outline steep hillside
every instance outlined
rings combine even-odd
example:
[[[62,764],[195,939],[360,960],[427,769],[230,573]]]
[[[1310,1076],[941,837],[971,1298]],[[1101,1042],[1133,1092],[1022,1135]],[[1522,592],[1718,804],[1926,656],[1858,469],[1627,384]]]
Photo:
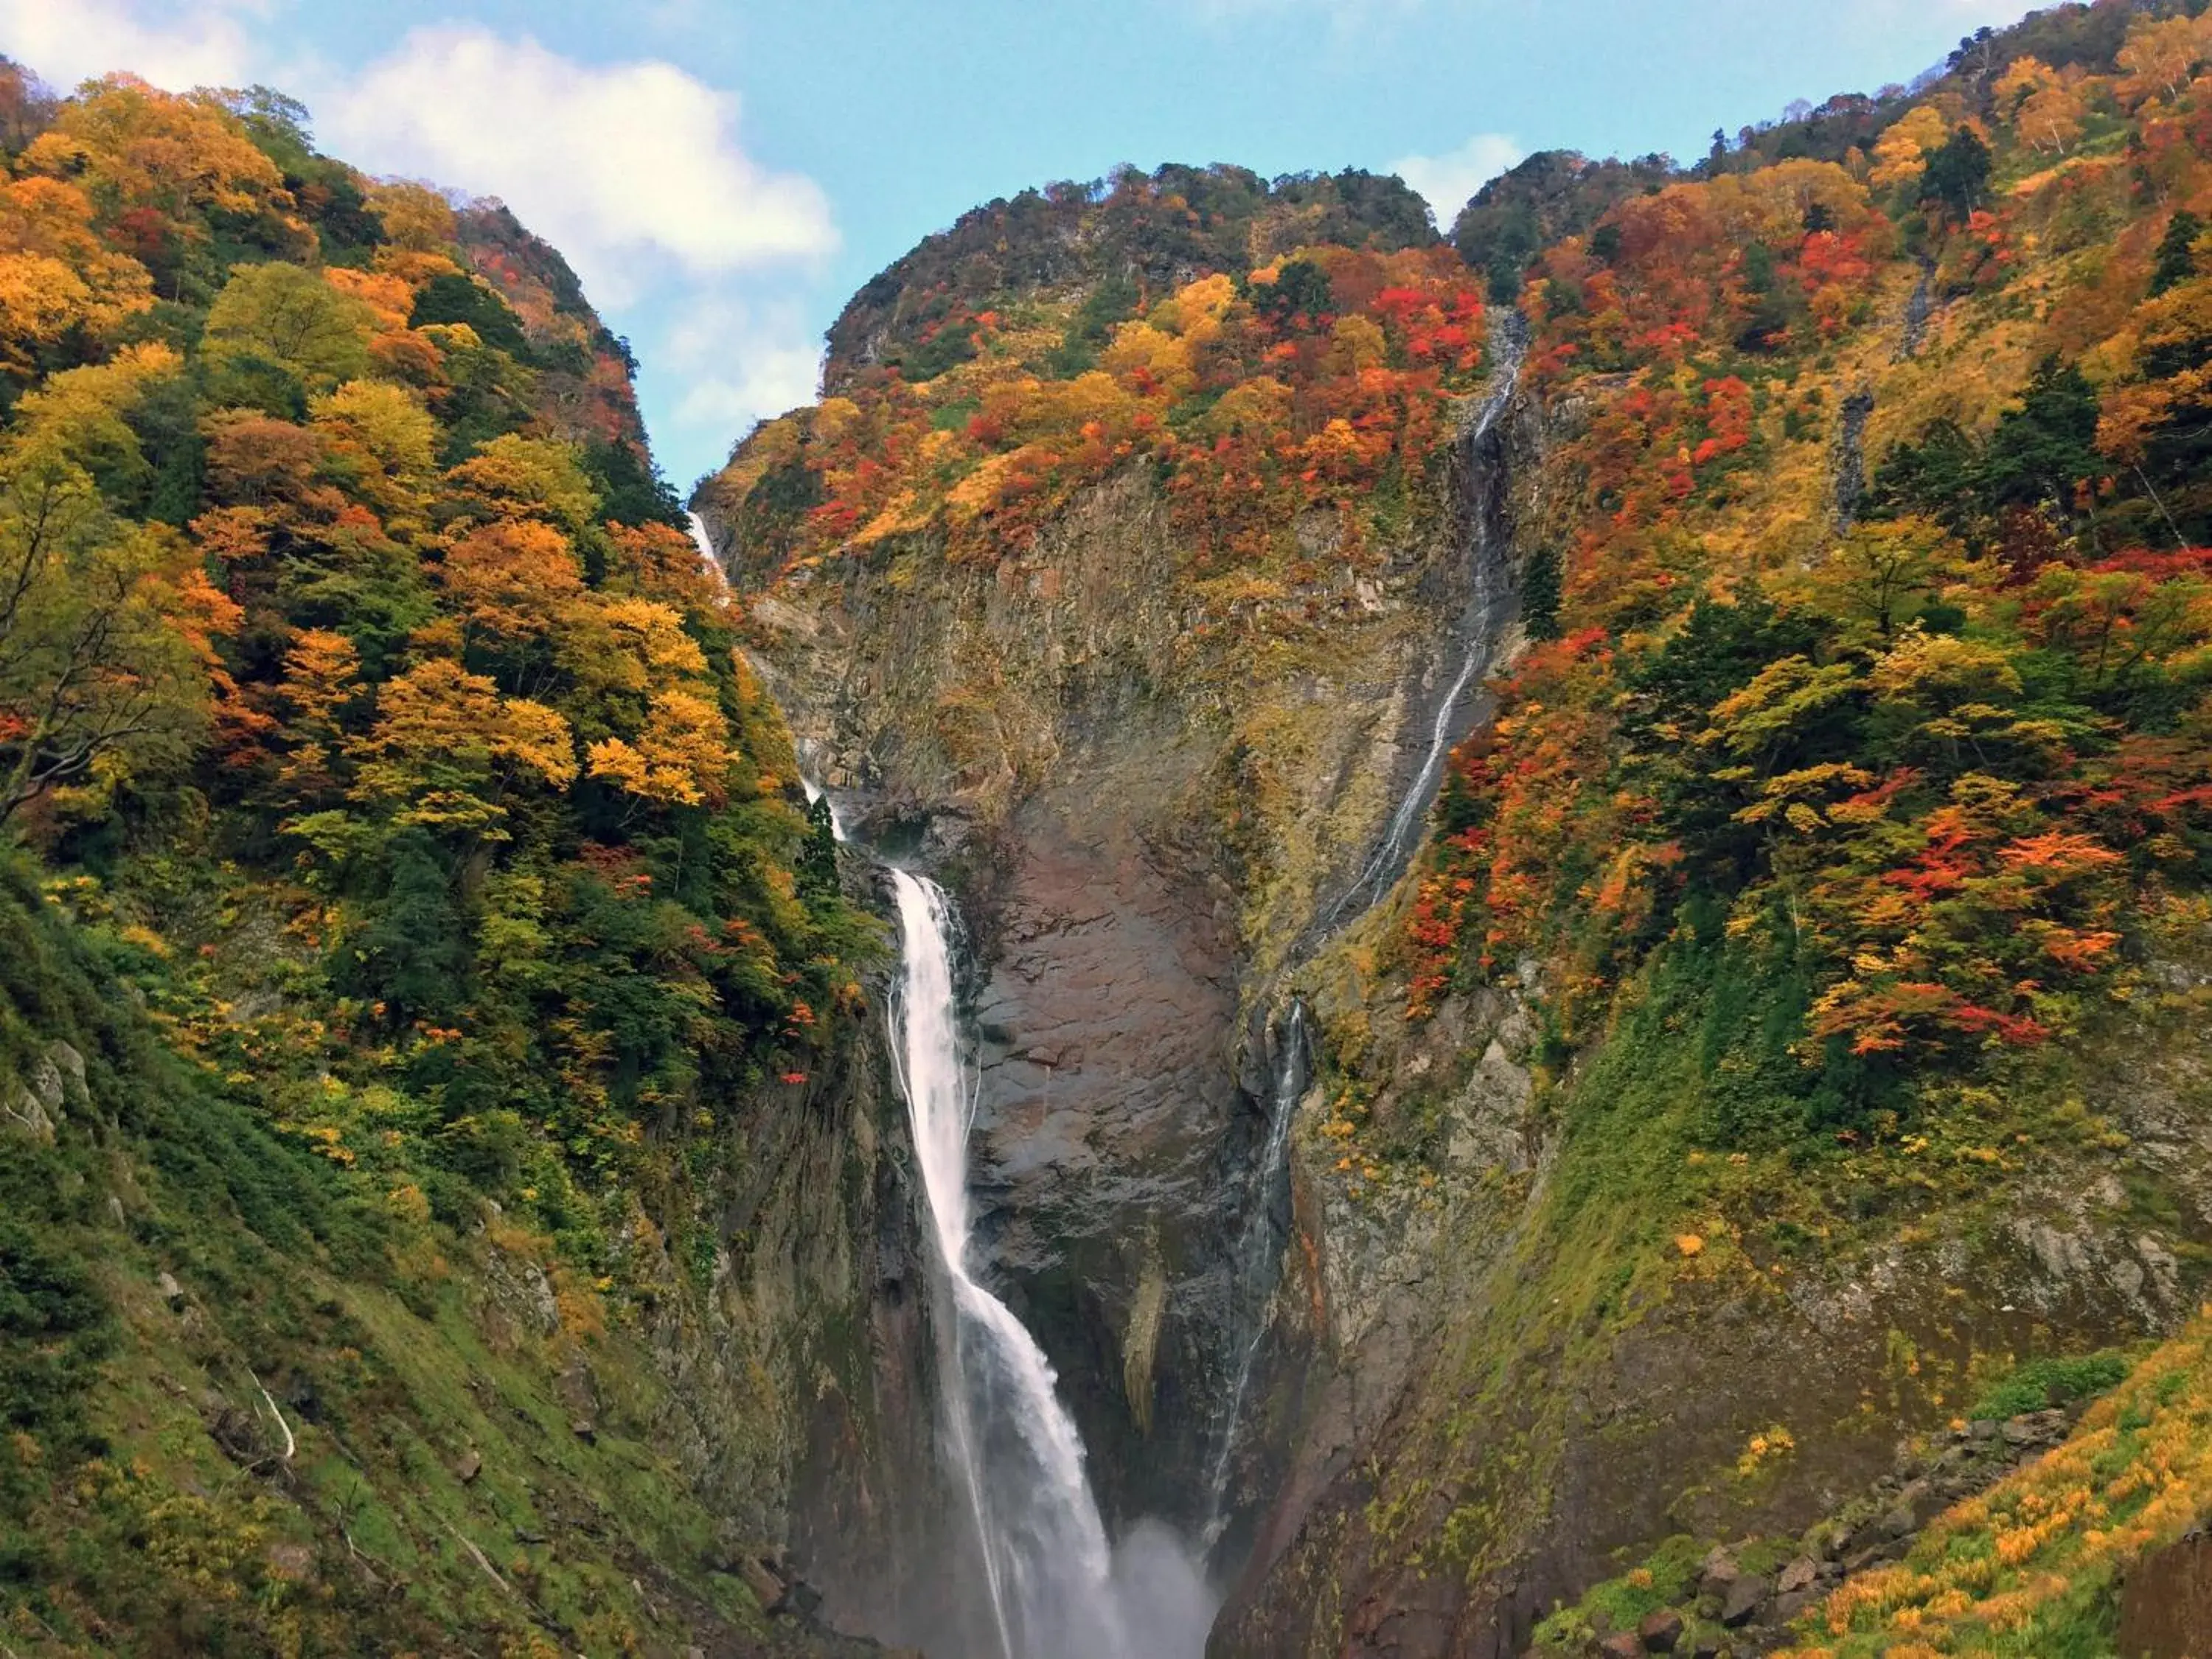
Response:
[[[2201,1172],[2208,608],[2192,325],[2205,195],[2203,23],[2110,6],[2057,20],[2103,28],[2114,55],[2050,65],[1994,36],[1839,161],[1739,159],[1608,205],[1531,259],[1521,297],[1548,434],[1542,602],[1523,606],[1534,643],[1500,685],[1498,719],[1456,754],[1430,849],[1405,892],[1312,970],[1329,1060],[1308,1107],[1300,1186],[1314,1263],[1301,1313],[1333,1359],[1279,1401],[1303,1455],[1262,1556],[1215,1638],[1223,1653],[1516,1652],[1544,1613],[1660,1545],[1795,1539],[1887,1468],[1899,1430],[1936,1426],[2013,1361],[2084,1352],[2169,1329],[2196,1305],[2212,1223]]]
[[[644,450],[625,361],[560,258],[495,206],[459,207],[422,185],[374,182],[312,149],[299,108],[269,93],[173,97],[119,76],[54,101],[12,68],[0,77],[0,817],[14,842],[1,895],[0,1100],[0,1625],[10,1653],[813,1651],[809,1594],[786,1583],[787,1542],[828,1575],[896,1553],[900,1506],[856,1517],[928,1455],[929,1426],[878,1420],[919,1390],[926,1341],[894,1331],[914,1213],[877,1135],[899,1116],[860,1008],[880,935],[842,896],[834,854],[799,809],[787,732],[732,652],[730,612]]]
[[[1245,1328],[1223,1264],[1247,1206],[1294,993],[1312,1013],[1317,1060],[1296,1135],[1295,1223],[1261,1334],[1255,1421],[1229,1443],[1255,1549],[1212,1638],[1218,1654],[1501,1654],[1670,1538],[1772,1552],[1868,1490],[1905,1431],[1934,1428],[2014,1365],[2106,1352],[2172,1331],[2197,1302],[2212,1224],[2201,1172],[2208,609],[2201,421],[2208,34],[2187,8],[2107,3],[1973,38],[1938,75],[1751,132],[1691,169],[1544,157],[1471,203],[1453,253],[1338,239],[1192,252],[1160,224],[1167,182],[1121,180],[1175,277],[1116,289],[1066,252],[1097,230],[1071,191],[988,219],[997,254],[957,289],[949,244],[894,266],[849,313],[830,399],[755,433],[698,498],[747,594],[748,638],[815,771],[957,880],[978,936],[984,1180],[998,1270],[1072,1390],[1112,1510],[1200,1522]],[[1423,739],[1476,719],[1449,691],[1465,663],[1492,663],[1497,714],[1455,752],[1415,866],[1400,883],[1393,805],[1424,805]],[[893,346],[887,319],[928,314],[955,328]],[[1735,1641],[1784,1641],[1771,1593]]]

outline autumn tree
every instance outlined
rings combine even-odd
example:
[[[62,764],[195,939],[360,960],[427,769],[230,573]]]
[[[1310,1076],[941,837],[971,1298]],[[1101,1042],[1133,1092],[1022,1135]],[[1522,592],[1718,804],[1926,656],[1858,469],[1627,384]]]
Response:
[[[104,242],[95,231],[94,204],[76,184],[35,175],[0,184],[0,346],[7,368],[20,376],[32,373],[40,351],[52,349],[76,331],[97,340],[152,304],[151,276],[135,258]]]
[[[0,457],[0,821],[13,816],[29,802],[62,790],[95,802],[129,780],[184,764],[207,729],[213,635],[235,623],[235,610],[207,586],[188,543],[162,527],[131,525],[114,517],[82,458],[88,435],[60,418],[41,422],[36,413]]]
[[[664,807],[719,804],[726,797],[726,775],[734,760],[726,720],[714,705],[692,690],[672,688],[653,694],[645,722],[631,739],[611,738],[592,744],[589,751],[589,774],[644,801]]]
[[[528,699],[501,697],[494,681],[435,658],[386,683],[377,692],[374,725],[344,746],[357,771],[351,793],[356,801],[391,812],[393,823],[495,841],[505,838],[508,790],[526,783],[561,789],[574,779],[579,769],[569,726],[556,710]],[[325,833],[323,825],[301,826],[303,835]]]
[[[2119,84],[2120,96],[2132,106],[2158,97],[2175,98],[2190,79],[2197,65],[2205,59],[2212,24],[2201,17],[2178,16],[2162,19],[2142,19],[2131,27],[2117,60],[2125,76]]]
[[[215,373],[240,380],[272,368],[306,391],[321,392],[367,372],[367,345],[375,321],[368,304],[334,288],[312,272],[287,262],[234,266],[230,280],[210,306],[205,329],[205,352]]]

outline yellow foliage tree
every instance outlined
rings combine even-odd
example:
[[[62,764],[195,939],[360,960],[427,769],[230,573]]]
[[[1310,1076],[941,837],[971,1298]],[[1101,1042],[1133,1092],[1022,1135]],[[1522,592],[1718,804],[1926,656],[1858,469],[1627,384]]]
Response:
[[[94,228],[94,207],[76,185],[46,177],[29,177],[0,185],[0,349],[18,371],[29,368],[28,347],[53,343],[75,327],[103,336],[126,318],[152,306],[152,279],[142,264],[103,243]]]
[[[581,530],[598,516],[599,497],[582,468],[576,446],[564,441],[503,434],[483,443],[475,456],[451,470],[447,477],[463,505],[482,518],[532,518],[546,520],[572,532]]]
[[[1946,143],[1950,131],[1942,112],[1925,103],[1914,108],[1887,131],[1875,145],[1870,182],[1878,188],[1885,189],[1912,180],[1923,168],[1928,153]]]
[[[378,185],[368,192],[368,205],[383,224],[387,239],[400,248],[416,252],[441,254],[448,251],[458,239],[458,221],[453,209],[442,194],[430,185],[410,180],[387,180]]]
[[[251,142],[240,122],[212,95],[173,95],[132,75],[115,75],[88,83],[62,107],[52,128],[33,143],[23,156],[24,170],[82,180],[100,204],[113,213],[149,206],[174,219],[192,210],[211,209],[239,216],[289,210],[293,204],[277,167]]]
[[[447,593],[471,627],[505,639],[551,636],[560,629],[585,593],[581,564],[565,538],[550,526],[530,520],[496,522],[471,531],[448,550],[441,571]]]
[[[578,774],[572,731],[559,712],[529,699],[501,698],[494,682],[445,659],[434,659],[383,684],[377,696],[377,720],[369,732],[346,744],[346,752],[360,769],[351,794],[359,802],[395,808],[394,823],[471,832],[487,839],[503,839],[504,788],[515,781],[564,788]]]
[[[2125,73],[2118,86],[2119,96],[2132,107],[2158,97],[2174,98],[2187,85],[2197,65],[2204,60],[2212,45],[2212,21],[2203,18],[2172,17],[2161,20],[2142,19],[2131,28],[2118,56],[2118,64]]]
[[[726,775],[733,759],[726,722],[717,707],[705,697],[684,689],[671,689],[654,695],[647,720],[634,742],[612,738],[589,746],[589,774],[647,802],[664,806],[693,805],[721,801],[726,792]]]
[[[353,380],[310,403],[311,425],[326,435],[330,452],[353,463],[357,473],[356,491],[380,510],[392,530],[419,529],[437,473],[435,447],[438,428],[419,398],[408,389],[384,382]]]

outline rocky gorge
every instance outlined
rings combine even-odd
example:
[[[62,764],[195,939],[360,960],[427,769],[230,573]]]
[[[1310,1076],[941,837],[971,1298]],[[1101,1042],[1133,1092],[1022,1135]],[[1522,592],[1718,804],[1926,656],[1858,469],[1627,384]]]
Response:
[[[1918,1216],[1794,1152],[1731,1149],[1704,1126],[1740,1035],[1766,1019],[1689,945],[1577,1027],[1561,962],[1528,949],[1425,990],[1403,945],[1439,892],[1420,848],[1468,831],[1445,755],[1494,715],[1493,686],[1556,634],[1556,552],[1618,504],[1591,484],[1594,447],[1639,393],[1628,376],[1521,371],[1547,337],[1507,307],[1488,320],[1481,374],[1450,399],[1426,472],[1380,527],[1325,501],[1292,516],[1269,577],[1228,586],[1192,539],[1175,463],[1106,464],[1030,527],[977,552],[958,526],[895,502],[834,557],[796,556],[787,491],[914,331],[980,326],[975,365],[916,392],[939,431],[993,422],[992,324],[1026,304],[1066,315],[1127,252],[1108,211],[1078,216],[1048,271],[976,252],[1019,216],[998,204],[887,271],[833,336],[830,403],[763,428],[694,499],[748,611],[747,652],[860,842],[945,881],[965,920],[975,1085],[971,1188],[988,1274],[1049,1357],[1110,1531],[1165,1522],[1222,1596],[1208,1654],[1419,1656],[1782,1649],[1845,1582],[1885,1571],[1932,1519],[2063,1437],[2063,1416],[1968,1422],[1959,1412],[2007,1356],[2127,1351],[2187,1319],[2206,1212],[2172,1136],[2196,1134],[2192,936],[2168,940],[2167,996],[2079,1032],[2062,1077],[2014,1085],[2064,1096],[2062,1119],[2019,1135],[2020,1155],[1959,1152],[1987,1180],[1935,1182]],[[1931,304],[1926,268],[1902,259],[1789,392],[1792,409],[1838,410],[1837,428],[1771,409],[1770,472],[1698,520],[1720,539],[1762,523],[1809,546],[1865,500],[1865,474],[1976,326],[1971,298]],[[1641,1552],[1703,1540],[1674,1597],[1624,1626],[1606,1589]],[[1205,277],[1200,255],[1153,277],[1169,293]],[[1257,1236],[1270,1260],[1257,1281],[1236,1267]],[[1935,1437],[1893,1472],[1899,1433]]]
[[[561,257],[500,205],[363,174],[314,150],[300,108],[265,89],[173,95],[121,75],[58,98],[1,66],[0,463],[0,1659],[351,1652],[985,1659],[2185,1658],[2203,1621],[2212,1474],[2212,15],[2199,0],[2095,0],[1983,32],[1915,83],[1793,108],[1691,164],[1543,152],[1485,184],[1448,227],[1398,178],[1171,165],[1030,189],[968,212],[864,283],[830,331],[817,401],[756,425],[684,501],[656,472],[618,340]],[[21,273],[62,270],[66,327],[33,337]]]

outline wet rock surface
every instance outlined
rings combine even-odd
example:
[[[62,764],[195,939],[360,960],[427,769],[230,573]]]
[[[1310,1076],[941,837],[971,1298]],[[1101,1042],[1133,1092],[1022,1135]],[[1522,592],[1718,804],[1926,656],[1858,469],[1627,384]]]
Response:
[[[1081,817],[1061,797],[1025,805],[1012,823],[1013,863],[986,912],[992,932],[975,1004],[979,1073],[971,1185],[995,1274],[1059,1370],[1110,1506],[1126,1516],[1188,1502],[1177,1474],[1203,1455],[1204,1322],[1218,1313],[1219,1190],[1211,1177],[1224,1139],[1245,1108],[1224,1037],[1237,1020],[1235,938],[1200,872],[1148,845],[1126,820]],[[1130,1364],[1127,1338],[1139,1322],[1150,1326],[1145,1364]],[[1163,1277],[1149,1297],[1143,1292],[1148,1263]],[[1127,1395],[1133,1376],[1148,1390],[1142,1400]]]
[[[2129,1659],[2191,1659],[2212,1649],[2212,1537],[2200,1528],[2172,1545],[2146,1555],[2129,1573],[2121,1597],[2118,1650]]]

